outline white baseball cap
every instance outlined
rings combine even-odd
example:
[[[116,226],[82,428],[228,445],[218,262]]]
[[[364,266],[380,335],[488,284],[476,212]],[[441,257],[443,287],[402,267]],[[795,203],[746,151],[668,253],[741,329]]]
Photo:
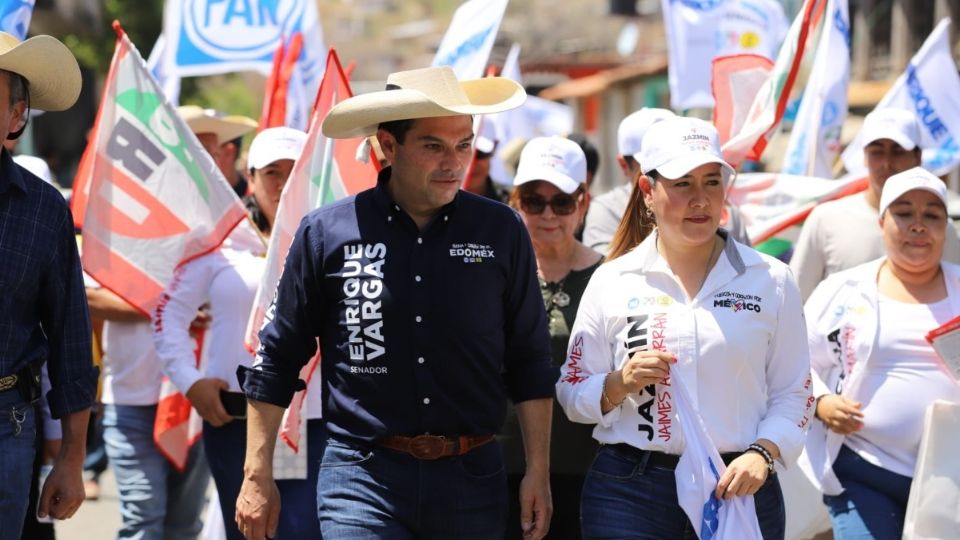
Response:
[[[640,152],[642,141],[647,130],[655,123],[675,116],[672,111],[658,108],[643,108],[625,117],[619,124],[617,137],[619,154],[623,156],[633,156]]]
[[[565,193],[572,194],[586,179],[587,170],[585,153],[577,143],[566,138],[557,136],[532,138],[523,148],[513,185],[518,186],[528,182],[543,180],[549,182]]]
[[[640,164],[644,174],[654,170],[667,179],[681,178],[695,168],[708,163],[717,163],[721,165],[725,185],[735,175],[735,171],[723,158],[720,147],[718,132],[712,124],[696,118],[675,117],[656,122],[647,130],[640,152],[633,156]]]
[[[891,139],[906,150],[910,151],[917,147],[921,140],[920,128],[915,114],[909,110],[897,108],[882,108],[869,113],[865,118],[861,131],[864,135],[863,140],[864,148],[871,143],[881,139]]]
[[[879,214],[883,215],[886,209],[900,197],[910,191],[919,189],[932,193],[938,197],[946,208],[947,202],[947,189],[945,184],[942,180],[926,170],[918,166],[903,172],[890,176],[884,184],[879,204]]]
[[[301,156],[307,137],[306,132],[287,127],[267,128],[257,134],[250,145],[248,153],[248,167],[254,169],[261,169],[276,161],[286,159],[297,160]]]

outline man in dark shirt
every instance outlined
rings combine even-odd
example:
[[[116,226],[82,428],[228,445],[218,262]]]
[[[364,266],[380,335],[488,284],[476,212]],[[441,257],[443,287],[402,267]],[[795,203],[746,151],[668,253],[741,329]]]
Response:
[[[32,403],[39,398],[39,372],[46,361],[53,389],[46,395],[53,418],[61,418],[63,435],[60,452],[42,490],[37,515],[66,519],[73,515],[84,499],[82,472],[87,423],[96,388],[97,371],[92,363],[91,328],[70,211],[59,191],[15,164],[5,148],[0,151],[0,284],[4,293],[0,297],[0,481],[0,539],[18,538],[25,516],[35,453],[37,418]],[[0,32],[0,141],[21,135],[29,115],[28,106],[47,111],[67,110],[76,100],[82,83],[77,62],[67,48],[50,36],[38,36],[21,43],[11,35]]]
[[[472,114],[494,113],[520,105],[526,95],[515,82],[498,78],[459,82],[448,67],[396,73],[388,78],[386,91],[353,97],[334,108],[323,123],[324,135],[335,139],[376,135],[390,166],[381,171],[377,187],[313,211],[302,222],[291,247],[253,368],[240,374],[250,403],[244,484],[237,505],[238,526],[250,540],[273,534],[279,503],[270,465],[281,414],[299,385],[298,373],[320,345],[325,418],[330,435],[318,484],[319,517],[325,538],[500,538],[506,526],[522,528],[527,538],[543,538],[553,512],[549,489],[549,436],[553,391],[547,386],[557,377],[550,363],[549,341],[530,240],[518,215],[505,206],[459,189],[473,150]],[[521,487],[522,523],[505,524],[506,486],[501,451],[494,437],[503,424],[507,396],[516,403],[524,437],[527,473]]]

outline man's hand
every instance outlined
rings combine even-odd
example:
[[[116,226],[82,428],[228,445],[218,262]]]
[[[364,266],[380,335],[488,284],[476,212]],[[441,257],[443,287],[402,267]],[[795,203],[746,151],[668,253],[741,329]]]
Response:
[[[271,477],[262,477],[258,478],[246,477],[243,482],[236,504],[235,518],[238,528],[247,540],[263,540],[268,537],[274,537],[278,526],[280,507],[280,495],[276,484]]]
[[[847,435],[863,428],[863,414],[861,410],[861,403],[839,395],[828,394],[823,396],[817,401],[816,410],[816,417],[823,421],[830,430],[840,434]]]
[[[62,455],[54,461],[53,467],[43,486],[38,507],[38,516],[42,518],[49,516],[61,520],[68,519],[73,516],[85,498],[82,476],[82,455],[80,460],[65,459]]]
[[[220,398],[220,390],[229,390],[229,385],[225,380],[214,378],[200,378],[187,391],[186,396],[202,418],[215,427],[220,427],[233,420],[224,408]]]
[[[730,499],[736,496],[753,495],[762,487],[769,473],[764,457],[760,454],[749,450],[731,462],[719,480],[715,493],[718,499],[722,498]]]
[[[524,540],[538,540],[544,538],[548,532],[553,510],[552,499],[549,481],[549,475],[546,471],[542,472],[532,472],[528,470],[520,484],[521,526]]]

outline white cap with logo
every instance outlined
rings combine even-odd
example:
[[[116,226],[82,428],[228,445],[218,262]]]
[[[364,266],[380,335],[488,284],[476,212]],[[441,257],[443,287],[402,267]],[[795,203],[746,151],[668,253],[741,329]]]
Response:
[[[618,143],[618,153],[623,156],[633,156],[640,152],[642,140],[648,129],[655,123],[675,116],[672,111],[658,108],[643,108],[625,117],[619,124],[617,137]]]
[[[307,134],[302,131],[287,127],[267,128],[257,134],[250,145],[248,153],[248,168],[261,169],[276,161],[284,159],[296,160],[300,157],[307,139]]]
[[[903,195],[910,191],[917,189],[927,191],[936,195],[945,206],[947,205],[947,189],[945,183],[939,178],[921,167],[915,167],[906,171],[890,176],[884,184],[879,204],[879,212],[882,217],[887,208]]]
[[[917,147],[921,140],[921,134],[916,115],[909,110],[897,108],[885,108],[875,110],[866,116],[861,131],[863,135],[863,147],[881,139],[891,139],[904,149],[910,151]]]
[[[718,133],[713,125],[700,119],[685,117],[674,117],[657,122],[649,128],[644,138],[641,151],[633,157],[639,162],[644,174],[654,170],[667,179],[681,178],[695,168],[708,163],[716,163],[721,165],[725,184],[735,175],[735,171],[723,158],[720,147]]]
[[[579,145],[573,141],[558,136],[532,138],[523,148],[514,181],[516,186],[529,182],[541,180],[549,182],[567,194],[573,193],[586,179],[587,170],[585,154]]]

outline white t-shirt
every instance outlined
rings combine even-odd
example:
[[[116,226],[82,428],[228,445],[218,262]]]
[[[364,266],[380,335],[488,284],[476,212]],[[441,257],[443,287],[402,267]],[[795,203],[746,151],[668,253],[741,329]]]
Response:
[[[581,300],[565,362],[557,386],[557,399],[572,422],[598,424],[592,435],[601,443],[627,443],[638,448],[682,455],[684,444],[675,410],[670,380],[629,395],[622,405],[605,414],[601,414],[601,394],[605,375],[622,367],[632,352],[642,350],[664,350],[677,356],[679,362],[671,367],[671,376],[682,378],[713,442],[720,452],[741,451],[760,437],[778,444],[785,463],[795,461],[802,447],[805,430],[812,413],[810,409],[809,360],[803,315],[798,290],[786,265],[728,238],[722,254],[696,297],[689,301],[657,247],[654,233],[633,251],[600,267],[593,276]]]
[[[240,392],[236,372],[239,365],[250,367],[254,356],[246,349],[244,341],[249,316],[265,265],[265,259],[249,250],[225,247],[182,265],[165,291],[160,307],[155,312],[153,337],[164,371],[184,395],[199,378],[218,378],[227,381],[231,391]],[[206,335],[210,342],[207,365],[197,368],[189,328],[198,308],[206,302],[210,305],[211,325]],[[321,418],[320,383],[312,381],[306,400],[306,418]]]
[[[857,194],[820,204],[812,210],[801,230],[790,263],[800,289],[802,297],[805,301],[821,281],[830,275],[876,259],[885,254],[878,210],[869,205],[864,194]],[[949,262],[960,263],[960,237],[955,226],[948,225],[942,258]]]
[[[150,322],[145,320],[136,322],[116,321],[108,321],[104,323],[102,339],[103,349],[103,368],[104,372],[102,402],[107,404],[126,405],[155,405],[159,399],[162,377],[159,360],[154,347]]]
[[[873,356],[865,365],[858,393],[864,416],[864,429],[847,436],[845,444],[870,463],[901,475],[913,477],[926,408],[937,399],[960,402],[960,388],[941,367],[934,351],[924,338],[928,332],[951,319],[949,300],[945,300],[932,304],[909,304],[879,296],[879,323],[877,347]]]

